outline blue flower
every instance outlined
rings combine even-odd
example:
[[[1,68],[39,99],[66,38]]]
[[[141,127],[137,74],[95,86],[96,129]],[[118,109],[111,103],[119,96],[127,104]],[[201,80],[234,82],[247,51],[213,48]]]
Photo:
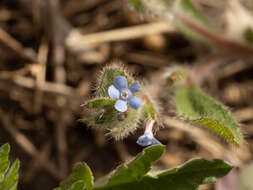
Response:
[[[160,144],[162,143],[159,141],[154,137],[152,132],[146,132],[148,133],[144,133],[144,135],[140,136],[137,141],[137,145],[138,144],[142,146],[146,146]]]
[[[117,110],[120,112],[125,112],[127,109],[127,102],[133,109],[137,109],[142,105],[142,101],[137,97],[132,95],[135,93],[139,91],[140,89],[140,85],[138,81],[134,82],[128,89],[127,79],[124,77],[122,76],[118,76],[114,78],[114,85],[111,85],[108,89],[108,93],[110,98],[114,99],[118,99],[117,100],[114,106],[116,110]]]

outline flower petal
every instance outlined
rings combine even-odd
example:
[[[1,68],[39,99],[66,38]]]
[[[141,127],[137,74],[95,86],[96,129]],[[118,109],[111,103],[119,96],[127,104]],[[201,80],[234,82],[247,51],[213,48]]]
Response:
[[[120,95],[120,91],[116,88],[115,89],[114,85],[111,85],[108,89],[108,94],[110,98],[115,99],[119,99]]]
[[[153,140],[153,138],[154,138],[152,133],[147,133],[143,135],[138,138],[137,143],[138,144],[142,146],[148,146],[152,144]]]
[[[133,96],[129,98],[128,101],[129,105],[134,109],[138,109],[142,104],[142,103],[141,99],[137,98],[139,97]]]
[[[116,88],[121,91],[122,90],[127,88],[128,87],[127,83],[127,79],[125,77],[121,76],[118,76],[114,78],[114,83]]]
[[[152,140],[152,145],[161,144],[163,144],[161,142],[154,137]]]
[[[145,133],[145,134],[139,137],[137,141],[137,145],[138,144],[142,146],[146,146],[160,144],[162,143],[156,139],[153,135],[152,133]]]
[[[129,88],[129,89],[132,93],[133,94],[139,91],[141,87],[138,81],[135,81]]]
[[[127,102],[122,100],[117,100],[114,106],[116,110],[118,110],[120,112],[125,112],[127,109]]]

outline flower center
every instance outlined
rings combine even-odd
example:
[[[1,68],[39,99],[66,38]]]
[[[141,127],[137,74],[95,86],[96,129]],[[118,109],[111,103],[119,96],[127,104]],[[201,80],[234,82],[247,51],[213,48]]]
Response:
[[[126,100],[129,98],[130,94],[129,90],[128,89],[126,90],[121,91],[120,97],[121,95],[121,99]]]

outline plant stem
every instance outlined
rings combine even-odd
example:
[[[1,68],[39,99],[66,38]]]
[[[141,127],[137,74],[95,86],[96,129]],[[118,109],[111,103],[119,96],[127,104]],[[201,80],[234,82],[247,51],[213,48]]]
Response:
[[[151,119],[150,121],[149,119],[146,125],[144,134],[149,133],[154,133],[152,131],[155,121],[156,120]]]

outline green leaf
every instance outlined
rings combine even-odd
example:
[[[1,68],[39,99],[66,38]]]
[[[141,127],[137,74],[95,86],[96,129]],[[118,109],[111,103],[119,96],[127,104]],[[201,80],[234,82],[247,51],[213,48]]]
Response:
[[[144,118],[147,120],[151,119],[158,120],[157,117],[157,113],[153,104],[149,103],[146,103],[143,107]]]
[[[9,168],[8,172],[7,172],[4,180],[1,184],[0,182],[0,190],[15,190],[17,189],[18,179],[18,172],[20,165],[20,164],[19,160],[14,160],[16,161],[12,164],[11,168]]]
[[[126,112],[122,113],[119,112],[114,108],[115,100],[108,98],[96,98],[86,102],[83,106],[85,109],[85,113],[84,117],[81,121],[91,126],[97,127],[99,129],[105,129],[109,130],[109,134],[113,136],[117,139],[123,138],[136,129],[141,116],[141,108],[136,110],[129,107],[128,108]]]
[[[71,174],[68,178],[68,179],[60,183],[60,187],[54,189],[57,190],[88,190],[92,189],[93,185],[93,177],[92,173],[90,169],[86,163],[77,163],[74,167]]]
[[[165,190],[168,186],[169,187],[174,190],[183,190],[181,189],[190,190],[195,190],[199,189],[199,185],[204,184],[215,183],[216,179],[224,176],[232,169],[232,166],[225,162],[221,160],[215,159],[210,161],[208,160],[197,158],[198,159],[193,159],[187,162],[183,165],[166,171],[161,172],[155,176],[159,179],[157,179],[151,178],[151,176],[147,176],[147,180],[150,179],[157,182],[153,184],[157,187],[158,187],[159,183],[162,184],[159,189],[164,189]],[[158,181],[161,180],[160,182]]]
[[[116,116],[118,121],[113,123],[110,127],[110,131],[108,134],[112,135],[116,139],[121,139],[129,135],[129,134],[134,132],[137,128],[142,115],[141,116],[141,111],[142,109],[140,108],[136,110],[129,107],[127,111],[123,113],[117,113],[117,115]]]
[[[125,184],[126,185],[130,183],[138,181],[142,179],[143,177],[151,168],[152,163],[158,160],[161,156],[165,150],[165,147],[162,145],[155,145],[144,149],[136,158],[128,163],[121,165],[104,178],[103,178],[95,183],[95,188],[93,189],[99,189],[116,188],[121,186]]]
[[[20,164],[19,160],[15,160],[15,161],[9,169],[10,163],[10,162],[8,159],[8,153],[9,155],[10,148],[9,144],[4,144],[0,149],[0,190],[15,190],[17,189],[18,181],[18,172],[20,165]]]
[[[228,173],[232,168],[229,164],[221,160],[217,160],[217,159],[210,161],[202,159],[194,159],[188,162],[181,166],[172,169],[156,172],[148,172],[151,168],[152,163],[156,161],[160,158],[164,151],[165,147],[161,145],[155,145],[147,148],[132,161],[126,164],[121,165],[117,169],[107,176],[97,181],[95,184],[94,190],[118,190],[116,189],[124,190],[157,190],[155,189],[164,190],[172,189],[175,190],[199,190],[199,185],[203,184],[214,183],[216,180],[216,178],[222,177]]]
[[[93,125],[100,126],[104,125],[106,126],[113,123],[113,122],[117,121],[116,114],[117,116],[117,111],[115,110],[114,105],[116,101],[112,99],[108,98],[96,98],[91,100],[90,100],[83,104],[83,108],[84,107],[86,112],[85,117],[81,120],[84,122],[89,125]]]
[[[155,120],[155,126],[158,126],[160,123],[160,119],[159,114],[158,107],[149,96],[145,95],[144,97],[145,103],[143,106],[142,111],[143,114],[142,114],[145,121],[147,121],[151,119]]]
[[[199,89],[195,85],[190,85],[192,86],[179,89],[175,94],[174,99],[176,106],[178,114],[186,119],[191,121],[196,124],[207,127],[223,137],[230,142],[238,146],[243,143],[243,138],[238,124],[231,114],[224,106],[205,94]]]
[[[8,144],[4,144],[6,145],[1,146],[0,151],[0,183],[4,180],[4,176],[8,168],[9,168],[10,162],[8,159],[8,155],[10,150],[10,145]]]
[[[81,180],[76,182],[68,189],[71,190],[81,190],[85,189],[85,183]]]

